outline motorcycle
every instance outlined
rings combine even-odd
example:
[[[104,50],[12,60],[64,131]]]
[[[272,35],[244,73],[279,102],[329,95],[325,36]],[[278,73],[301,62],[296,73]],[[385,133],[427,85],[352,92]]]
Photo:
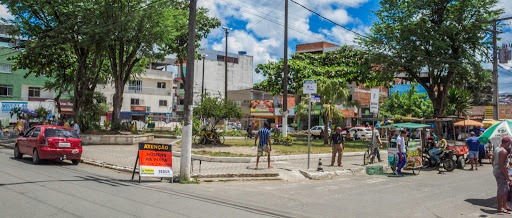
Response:
[[[454,159],[454,151],[452,150],[445,150],[447,151],[442,151],[442,153],[437,155],[439,156],[440,162],[443,166],[443,167],[446,171],[451,172],[455,169],[456,165],[456,163]],[[426,167],[435,167],[435,160],[431,157],[430,156],[428,152],[424,152],[423,155],[423,166]]]

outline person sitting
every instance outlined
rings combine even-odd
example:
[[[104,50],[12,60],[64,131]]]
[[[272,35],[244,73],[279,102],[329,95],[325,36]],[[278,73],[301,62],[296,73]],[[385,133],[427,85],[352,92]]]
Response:
[[[439,166],[440,160],[438,156],[436,156],[442,154],[442,152],[446,150],[447,146],[447,142],[444,138],[443,136],[440,136],[441,139],[437,145],[434,142],[434,148],[433,148],[428,152],[430,156],[434,159],[437,168]],[[433,142],[433,137],[432,140]]]

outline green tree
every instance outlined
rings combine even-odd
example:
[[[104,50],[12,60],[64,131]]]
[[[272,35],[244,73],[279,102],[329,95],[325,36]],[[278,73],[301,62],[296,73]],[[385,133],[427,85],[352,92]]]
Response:
[[[185,84],[186,81],[184,71],[184,63],[187,59],[187,54],[188,32],[187,28],[182,28],[176,31],[174,40],[170,41],[163,46],[162,50],[168,53],[176,54],[176,58],[179,65],[180,72],[182,80]],[[197,8],[196,27],[196,47],[200,47],[199,42],[203,39],[207,37],[211,30],[216,28],[220,26],[221,24],[220,20],[214,17],[208,17],[208,9],[199,7],[201,8]],[[188,20],[186,19],[188,16],[189,1],[177,0],[173,2],[173,7],[180,10],[183,14],[184,19],[180,21],[184,26],[188,26]]]
[[[105,82],[107,76],[104,66],[106,55],[102,47],[102,41],[106,41],[101,33],[102,28],[97,18],[99,1],[80,1],[76,0],[54,1],[43,1],[29,0],[20,2],[16,0],[0,0],[14,17],[9,23],[18,27],[13,34],[24,36],[31,39],[24,44],[25,49],[15,57],[16,63],[15,68],[28,69],[29,73],[38,76],[44,76],[57,78],[56,82],[65,82],[72,85],[73,95],[73,110],[76,118],[80,116],[87,101],[87,96],[94,91],[98,83]],[[60,75],[69,73],[70,77]]]
[[[329,138],[329,132],[327,131],[329,128],[329,124],[333,119],[338,119],[343,117],[343,116],[336,105],[344,104],[348,103],[348,101],[350,94],[348,87],[344,84],[342,79],[335,79],[319,78],[318,83],[317,91],[320,96],[320,104],[322,105],[321,114],[323,118],[324,124],[324,140],[324,144],[328,144]],[[334,129],[331,131],[335,131]]]
[[[217,125],[219,121],[226,119],[241,118],[243,117],[243,113],[239,106],[235,102],[230,100],[222,99],[210,96],[208,93],[203,96],[203,101],[198,106],[194,108],[193,112],[195,117],[201,117],[207,119],[209,124],[208,128],[213,128]]]
[[[361,39],[361,45],[373,54],[372,59],[376,63],[382,63],[383,71],[389,73],[403,72],[412,80],[422,85],[426,90],[434,108],[434,117],[442,117],[445,110],[447,94],[450,84],[458,77],[463,77],[479,69],[483,54],[489,54],[489,44],[485,40],[487,30],[491,25],[485,22],[498,17],[504,10],[495,8],[498,0],[453,1],[447,0],[380,0],[381,8],[375,13],[378,19],[371,29],[371,35]],[[428,73],[428,79],[424,78],[422,73]]]
[[[477,106],[482,106],[489,105],[490,102],[492,102],[492,71],[488,70],[481,69],[477,69],[470,74],[459,77],[455,77],[451,85],[452,86],[457,87],[457,89],[461,89],[465,90],[469,93],[472,98],[471,104]],[[447,106],[449,106],[449,100],[448,98]],[[450,96],[450,88],[448,94]]]
[[[465,117],[468,115],[467,113],[471,107],[472,103],[472,99],[473,99],[470,92],[466,90],[457,88],[451,88],[448,92],[447,101],[447,106],[445,109],[445,114],[448,115],[462,116]]]
[[[418,93],[416,88],[417,84],[412,84],[410,89],[406,92],[402,94],[396,92],[392,94],[390,98],[386,99],[382,104],[379,110],[379,116],[384,118],[403,117],[411,116],[412,117],[431,117],[433,114],[433,109],[432,102],[428,99],[427,94],[423,93]]]
[[[364,52],[348,46],[343,46],[336,50],[320,54],[301,53],[292,55],[292,57],[289,61],[289,67],[290,71],[288,87],[289,93],[294,94],[300,94],[303,86],[303,80],[311,78],[317,78],[340,79],[345,83],[350,84],[354,83],[359,84],[364,84],[370,86],[387,85],[387,83],[393,79],[392,75],[380,73],[380,68],[373,67],[370,61],[369,56]],[[280,94],[282,90],[283,66],[283,60],[276,62],[271,62],[264,64],[259,64],[255,70],[257,74],[261,74],[266,78],[262,81],[254,86],[264,91],[268,91],[275,95]]]
[[[144,58],[162,58],[164,54],[160,52],[155,52],[155,46],[160,47],[172,42],[185,25],[185,13],[180,9],[174,9],[169,1],[153,0],[149,1],[145,0],[118,0],[114,1],[104,1],[99,11],[101,23],[115,23],[99,33],[107,35],[103,46],[106,50],[110,66],[115,92],[113,98],[112,122],[111,129],[117,131],[120,127],[120,111],[122,106],[124,89],[128,81],[136,75],[142,72],[147,63],[141,62]],[[127,13],[131,16],[126,17]]]

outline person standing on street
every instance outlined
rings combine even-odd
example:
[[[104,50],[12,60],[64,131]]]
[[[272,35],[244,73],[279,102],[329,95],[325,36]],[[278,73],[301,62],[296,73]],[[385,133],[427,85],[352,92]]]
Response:
[[[493,160],[493,174],[496,180],[497,184],[497,192],[498,212],[501,212],[509,214],[512,209],[508,207],[507,202],[507,198],[509,193],[511,181],[508,168],[509,166],[509,161],[508,156],[511,150],[511,137],[504,137],[501,141],[501,146],[496,148],[494,151]]]
[[[379,149],[382,145],[382,141],[381,141],[379,132],[376,127],[374,127],[373,132],[372,142],[374,155],[376,156],[379,162],[382,162],[380,155],[380,151]]]
[[[343,145],[343,140],[344,142],[343,136],[341,133],[341,127],[337,127],[335,132],[331,134],[331,140],[332,152],[331,165],[329,166],[334,166],[336,155],[338,155],[337,160],[337,165],[340,167],[342,167],[342,157],[344,148]]]
[[[270,164],[270,157],[271,145],[271,141],[270,139],[271,133],[269,129],[269,125],[268,122],[264,122],[264,127],[259,130],[255,138],[255,142],[254,146],[255,146],[259,139],[257,155],[256,165],[256,169],[258,169],[258,166],[260,158],[263,154],[263,152],[266,152],[268,156],[267,155],[268,167],[269,169],[272,168]]]
[[[401,130],[400,134],[397,138],[396,140],[398,151],[398,158],[397,166],[396,175],[400,176],[404,176],[403,175],[401,171],[404,166],[405,166],[406,160],[406,149],[405,138],[407,134],[408,133],[404,130]]]
[[[466,141],[466,145],[468,146],[469,150],[468,159],[470,160],[471,166],[470,170],[478,170],[478,166],[479,150],[480,145],[478,136],[476,137],[474,132],[472,132],[470,133],[471,137],[470,136]],[[473,168],[473,165],[475,165],[475,168]]]

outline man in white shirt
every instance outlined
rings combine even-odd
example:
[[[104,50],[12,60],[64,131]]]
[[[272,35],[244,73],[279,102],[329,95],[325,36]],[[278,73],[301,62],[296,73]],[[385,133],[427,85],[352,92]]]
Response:
[[[406,134],[407,134],[405,130],[401,130],[400,134],[397,138],[396,140],[398,151],[398,158],[397,166],[396,175],[400,176],[404,176],[403,175],[401,171],[404,166],[405,166],[406,160],[406,149],[405,138]]]

